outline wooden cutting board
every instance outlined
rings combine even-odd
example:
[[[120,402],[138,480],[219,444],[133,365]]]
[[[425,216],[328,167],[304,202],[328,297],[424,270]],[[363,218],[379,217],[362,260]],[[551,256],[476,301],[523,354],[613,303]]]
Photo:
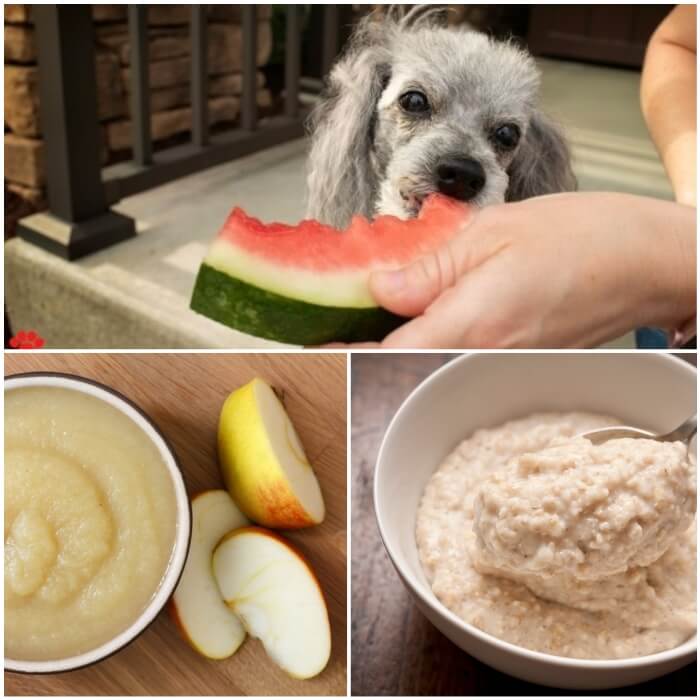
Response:
[[[346,695],[346,673],[346,543],[347,539],[346,498],[346,354],[52,354],[23,352],[5,355],[5,374],[33,371],[59,371],[77,374],[112,386],[142,407],[165,433],[180,460],[189,493],[223,486],[216,461],[215,439],[219,410],[228,393],[258,375],[283,392],[285,404],[319,478],[326,502],[327,517],[321,526],[284,534],[294,541],[312,563],[326,596],[332,629],[332,655],[327,667],[318,677],[304,682],[290,678],[269,659],[259,641],[248,638],[238,652],[226,661],[210,661],[195,653],[179,634],[167,612],[163,611],[143,635],[112,657],[90,667],[57,675],[27,675],[5,672],[5,695]]]

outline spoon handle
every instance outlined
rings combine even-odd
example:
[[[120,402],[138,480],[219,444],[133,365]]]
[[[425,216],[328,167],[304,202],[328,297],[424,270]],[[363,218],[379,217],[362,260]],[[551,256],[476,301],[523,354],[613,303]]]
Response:
[[[697,429],[697,415],[695,414],[687,419],[685,422],[669,433],[665,435],[659,436],[658,440],[665,441],[680,441],[688,443],[696,433]]]

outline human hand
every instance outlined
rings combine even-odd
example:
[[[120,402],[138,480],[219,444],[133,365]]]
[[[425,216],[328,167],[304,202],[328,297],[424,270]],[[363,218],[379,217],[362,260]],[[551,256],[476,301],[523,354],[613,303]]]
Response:
[[[378,303],[397,314],[416,317],[392,333],[379,345],[384,348],[485,348],[592,347],[645,324],[674,329],[695,315],[695,210],[669,202],[621,194],[601,193],[568,193],[536,198],[517,203],[500,205],[479,211],[450,243],[401,270],[373,274],[370,287]]]

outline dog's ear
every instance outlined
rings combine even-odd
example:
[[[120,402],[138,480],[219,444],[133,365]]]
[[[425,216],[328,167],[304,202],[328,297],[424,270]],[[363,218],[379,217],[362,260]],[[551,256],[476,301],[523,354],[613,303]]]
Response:
[[[376,184],[370,158],[376,109],[377,103],[390,77],[389,55],[385,47],[387,24],[393,24],[392,20],[377,21],[376,17],[369,16],[362,20],[343,55],[332,69],[328,79],[326,94],[321,103],[312,113],[309,123],[312,139],[309,163],[307,215],[336,226],[346,226],[353,214],[361,213],[370,216]]]
[[[509,183],[505,199],[509,201],[518,201],[535,196],[575,190],[578,185],[572,169],[570,152],[566,141],[560,130],[545,115],[537,114],[532,118],[514,159],[508,169]]]

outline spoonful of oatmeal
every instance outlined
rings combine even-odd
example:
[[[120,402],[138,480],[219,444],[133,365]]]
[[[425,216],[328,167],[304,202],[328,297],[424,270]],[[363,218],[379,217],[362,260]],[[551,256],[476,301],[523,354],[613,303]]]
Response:
[[[565,577],[582,581],[596,581],[654,562],[664,553],[676,537],[691,525],[695,510],[695,465],[685,443],[695,431],[694,418],[693,423],[659,439],[648,433],[630,428],[615,428],[596,431],[512,459],[504,470],[487,477],[476,495],[474,529],[476,536],[475,564],[506,577],[534,576],[540,578]],[[587,438],[591,434],[602,439],[600,443]]]

